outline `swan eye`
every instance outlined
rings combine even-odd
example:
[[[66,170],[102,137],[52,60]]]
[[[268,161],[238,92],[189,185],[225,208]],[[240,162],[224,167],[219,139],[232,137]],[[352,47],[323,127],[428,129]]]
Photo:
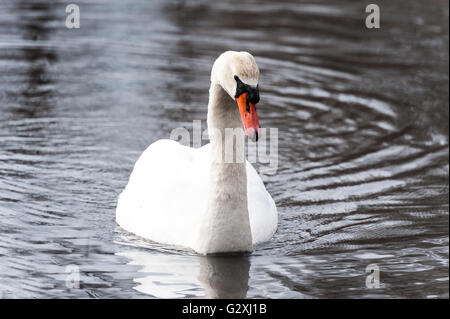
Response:
[[[259,103],[259,83],[255,86],[251,86],[242,82],[238,76],[234,74],[234,80],[235,78],[237,84],[235,98],[237,98],[244,93],[248,93],[249,97],[250,103],[255,104]]]
[[[260,100],[259,95],[259,90],[257,85],[255,89],[254,87],[249,90],[249,99],[252,104],[257,104],[259,101]]]
[[[235,98],[237,98],[244,93],[247,92],[247,85],[243,83],[237,75],[235,75],[234,78],[235,79],[237,83],[236,90]]]

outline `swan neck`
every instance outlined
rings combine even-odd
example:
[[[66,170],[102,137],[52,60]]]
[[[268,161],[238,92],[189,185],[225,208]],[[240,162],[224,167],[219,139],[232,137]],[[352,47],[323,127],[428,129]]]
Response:
[[[224,90],[218,84],[211,84],[210,97],[208,108],[208,133],[211,144],[209,188],[207,209],[201,224],[197,251],[204,253],[239,252],[252,250],[252,241],[247,202],[247,181],[245,156],[243,159],[240,155],[244,154],[243,132],[238,109],[236,104]],[[242,143],[239,143],[239,136],[231,139],[227,132],[230,128],[237,134],[242,133]]]
[[[226,181],[246,194],[246,185],[247,183],[245,165],[246,165],[244,136],[239,111],[235,101],[231,98],[220,85],[211,83],[207,120],[208,128],[208,134],[211,145],[211,175],[220,175]]]

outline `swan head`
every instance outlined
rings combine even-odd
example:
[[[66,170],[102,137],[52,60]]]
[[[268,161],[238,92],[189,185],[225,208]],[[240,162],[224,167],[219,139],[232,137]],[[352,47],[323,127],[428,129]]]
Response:
[[[259,78],[259,69],[254,58],[250,53],[246,52],[227,51],[221,54],[214,63],[211,75],[211,82],[219,84],[237,104],[245,133],[252,141],[257,141],[261,136],[261,130],[256,109],[256,105],[259,101],[259,88],[258,84]]]

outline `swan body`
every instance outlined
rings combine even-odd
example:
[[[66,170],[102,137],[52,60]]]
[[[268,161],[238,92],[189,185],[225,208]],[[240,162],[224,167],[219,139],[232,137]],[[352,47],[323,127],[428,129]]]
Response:
[[[259,72],[253,57],[249,53],[228,51],[220,56],[213,65],[208,110],[208,128],[210,144],[197,149],[184,146],[172,140],[159,140],[149,146],[142,154],[136,163],[125,190],[120,194],[116,210],[116,221],[124,229],[147,239],[162,243],[186,247],[202,254],[251,251],[254,244],[270,239],[276,230],[278,219],[277,209],[273,200],[253,166],[247,161],[238,161],[236,156],[233,161],[224,161],[226,150],[232,149],[236,154],[244,148],[236,140],[224,138],[226,129],[237,128],[243,132],[242,124],[247,135],[252,139],[261,135],[256,112],[256,104],[259,98],[256,88]]]
[[[175,141],[164,139],[155,142],[146,149],[136,163],[127,186],[120,196],[117,211],[117,220],[121,227],[140,236],[154,241],[168,244],[193,248],[199,228],[207,207],[207,197],[202,195],[208,193],[208,178],[210,174],[210,144],[196,149],[182,145]],[[246,162],[248,208],[253,244],[263,242],[271,238],[276,229],[277,223],[277,211],[274,201],[266,190],[262,181],[258,174],[251,164]]]

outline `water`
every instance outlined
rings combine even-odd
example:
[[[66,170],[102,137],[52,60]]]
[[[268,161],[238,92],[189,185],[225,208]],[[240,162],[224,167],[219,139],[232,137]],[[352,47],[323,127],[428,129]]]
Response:
[[[224,1],[214,4],[210,1],[77,1],[81,10],[81,29],[65,29],[65,1],[1,0],[0,11],[0,297],[60,298],[79,297],[110,298],[184,297],[353,298],[448,298],[449,178],[448,1],[377,1],[381,9],[381,29],[365,29],[365,4],[355,1],[276,2],[262,1]],[[252,51],[261,69],[259,118],[263,127],[279,127],[279,165],[277,174],[262,176],[277,205],[280,216],[278,231],[271,241],[257,246],[249,256],[203,257],[145,241],[116,227],[115,208],[117,196],[125,186],[134,163],[143,150],[156,139],[168,137],[172,129],[179,126],[191,127],[193,119],[205,121],[210,69],[216,56],[228,49]],[[366,289],[366,268],[371,263],[380,267],[380,289]],[[80,289],[67,289],[68,265],[78,265],[80,272]]]

